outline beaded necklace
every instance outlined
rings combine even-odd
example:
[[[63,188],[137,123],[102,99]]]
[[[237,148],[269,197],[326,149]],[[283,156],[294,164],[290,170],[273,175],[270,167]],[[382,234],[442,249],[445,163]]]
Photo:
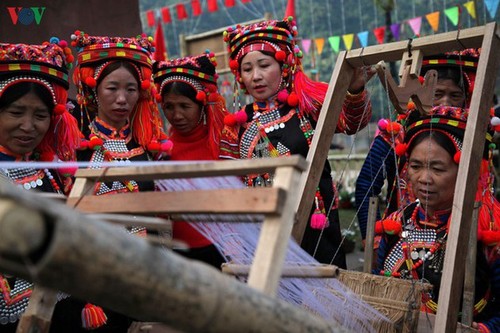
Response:
[[[146,151],[141,147],[134,148],[129,150],[127,144],[132,140],[132,133],[128,125],[122,129],[118,131],[108,125],[97,117],[91,123],[89,127],[91,131],[89,143],[89,148],[94,150],[90,160],[91,164],[91,168],[96,169],[101,167],[102,163],[111,161],[123,164],[131,164],[130,158],[143,154]],[[97,182],[93,192],[97,195],[128,192],[137,192],[140,188],[135,180],[128,181],[113,181],[110,187],[107,183]]]
[[[240,150],[240,156],[243,158],[253,158],[272,157],[287,156],[291,155],[290,149],[279,142],[274,146],[268,136],[272,132],[285,129],[287,123],[294,115],[298,115],[300,128],[303,133],[309,147],[310,146],[314,130],[309,120],[298,112],[295,108],[291,108],[289,112],[282,117],[279,110],[285,106],[275,101],[273,102],[260,103],[254,102],[252,105],[253,113],[253,117],[251,121],[247,123],[247,127],[241,137]],[[246,182],[247,186],[270,186],[272,183],[272,176],[267,173],[262,175],[247,175]]]
[[[427,260],[432,260],[428,268],[433,269],[435,273],[440,273],[443,267],[445,251],[445,247],[451,215],[448,218],[448,222],[437,228],[421,229],[418,224],[426,226],[430,225],[437,227],[439,223],[429,222],[419,220],[419,214],[420,202],[417,203],[401,234],[401,238],[388,255],[386,261],[385,270],[381,270],[380,275],[408,278],[419,279],[417,269],[423,265]],[[424,248],[428,248],[427,252]],[[389,267],[393,267],[392,271]],[[416,251],[420,248],[422,250]]]

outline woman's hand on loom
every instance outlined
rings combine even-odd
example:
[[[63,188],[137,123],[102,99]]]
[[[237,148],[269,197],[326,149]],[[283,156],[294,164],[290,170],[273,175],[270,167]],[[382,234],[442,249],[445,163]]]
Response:
[[[376,72],[375,68],[372,66],[366,66],[362,67],[358,67],[354,69],[353,77],[352,78],[350,84],[347,91],[351,94],[357,94],[361,93],[364,89],[365,84],[371,79]]]

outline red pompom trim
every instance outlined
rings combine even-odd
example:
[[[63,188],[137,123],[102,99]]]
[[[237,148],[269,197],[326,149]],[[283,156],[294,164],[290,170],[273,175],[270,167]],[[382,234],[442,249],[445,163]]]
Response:
[[[288,96],[287,100],[287,104],[292,107],[294,107],[298,105],[299,104],[299,100],[297,95],[293,92]]]
[[[239,65],[238,61],[233,59],[234,60],[230,60],[229,65],[230,69],[233,71],[237,71],[239,67]]]
[[[406,153],[408,146],[406,143],[400,143],[396,145],[395,148],[396,155],[400,157],[404,155]]]
[[[240,124],[247,122],[248,118],[246,112],[242,110],[240,110],[234,114],[235,121]]]
[[[287,90],[286,89],[282,89],[284,90],[279,91],[277,97],[278,101],[282,103],[284,103],[286,102],[289,95]]]
[[[231,126],[231,127],[236,125],[236,119],[234,115],[233,114],[229,114],[224,117],[224,124],[227,126]]]
[[[206,99],[206,93],[203,91],[198,91],[197,95],[196,96],[196,100],[197,100],[202,103],[205,103]]]
[[[58,116],[63,114],[66,110],[66,106],[62,104],[57,104],[54,108],[53,110],[54,114]]]
[[[275,58],[278,62],[282,62],[284,61],[286,57],[286,53],[284,51],[280,50],[275,53]]]
[[[421,84],[424,84],[425,80],[423,76],[419,76],[418,79]]]
[[[146,90],[150,88],[151,84],[151,81],[147,79],[141,82],[141,88],[142,90]]]
[[[155,153],[158,153],[156,152],[160,151],[161,147],[160,143],[156,141],[151,141],[147,146],[148,151]]]
[[[89,77],[85,78],[85,84],[91,88],[95,88],[97,84],[96,80],[92,77]]]
[[[454,155],[453,159],[456,164],[459,164],[461,156],[461,151],[457,151]]]

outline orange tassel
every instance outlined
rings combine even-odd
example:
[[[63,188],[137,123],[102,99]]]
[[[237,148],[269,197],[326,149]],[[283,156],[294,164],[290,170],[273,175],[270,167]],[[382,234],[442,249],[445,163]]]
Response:
[[[82,327],[88,330],[96,329],[106,324],[107,320],[107,317],[101,307],[88,303],[87,303],[82,311],[81,315],[82,323]]]

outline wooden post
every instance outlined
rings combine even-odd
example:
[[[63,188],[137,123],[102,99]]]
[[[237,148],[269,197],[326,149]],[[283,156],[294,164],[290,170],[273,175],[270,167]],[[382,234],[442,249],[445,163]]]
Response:
[[[448,281],[441,285],[439,296],[439,304],[436,316],[436,324],[433,332],[452,332],[456,330],[459,307],[464,279],[464,270],[463,259],[468,248],[466,247],[471,227],[473,202],[476,193],[480,167],[485,140],[486,129],[489,117],[489,112],[493,98],[493,92],[500,63],[497,51],[500,47],[499,33],[495,23],[486,25],[476,76],[476,80],[464,137],[463,148],[457,178],[457,185],[455,189],[452,212],[443,270],[442,281]]]
[[[299,202],[296,203],[297,221],[293,228],[292,235],[300,245],[303,237],[313,203],[314,196],[328,153],[333,134],[335,131],[347,90],[350,81],[354,71],[353,67],[345,61],[346,52],[342,50],[339,54],[331,79],[329,87],[321,110],[313,139],[306,159],[309,163],[306,172],[303,173],[300,184],[297,190],[301,194]]]
[[[374,248],[375,226],[376,221],[377,217],[378,203],[378,197],[370,197],[368,216],[367,223],[365,243],[364,254],[364,264],[363,271],[366,273],[371,273],[373,266]]]
[[[143,239],[129,234],[120,227],[88,218],[63,205],[51,204],[28,193],[10,193],[5,189],[0,189],[0,193],[13,197],[17,202],[13,208],[43,217],[26,223],[29,228],[11,228],[12,223],[8,217],[11,210],[3,211],[0,216],[0,237],[0,270],[25,279],[35,278],[39,285],[62,290],[77,298],[81,298],[143,321],[163,322],[172,327],[187,332],[325,332],[344,332],[346,331],[310,313],[273,297],[263,294],[203,263],[185,259],[170,251],[153,246]],[[26,253],[37,253],[37,260],[28,264],[23,259]],[[4,244],[20,244],[14,250]],[[34,230],[46,230],[36,237]],[[38,246],[49,241],[49,246]]]
[[[464,286],[462,310],[462,325],[471,326],[473,321],[473,310],[475,298],[475,273],[476,267],[477,245],[477,234],[479,210],[481,206],[481,202],[475,202],[474,206],[473,215],[471,226],[471,231],[469,235],[468,250],[465,265],[465,271]]]

